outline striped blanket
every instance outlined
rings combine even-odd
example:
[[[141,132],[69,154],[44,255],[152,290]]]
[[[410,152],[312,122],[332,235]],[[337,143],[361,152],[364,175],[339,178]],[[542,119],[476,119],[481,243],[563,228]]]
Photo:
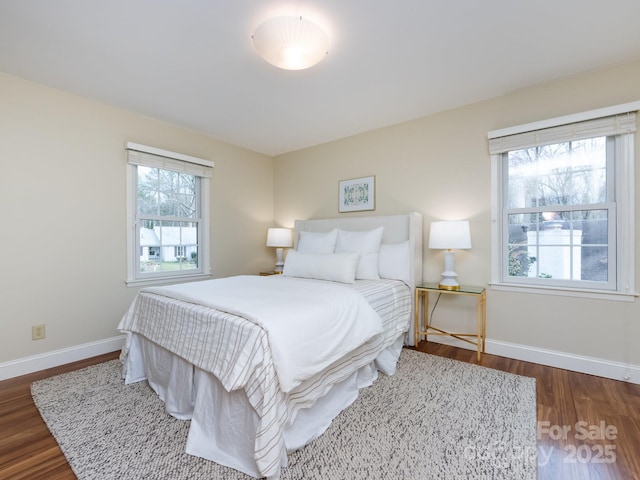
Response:
[[[326,282],[316,280],[275,277],[253,277],[247,284],[275,285],[280,289],[292,281],[302,286],[293,290],[321,291],[327,293],[335,287],[349,291],[348,297],[355,291],[363,295],[382,321],[382,330],[373,335],[369,334],[346,354],[341,354],[324,363],[322,368],[311,371],[305,369],[303,377],[293,375],[296,381],[287,385],[287,392],[282,387],[278,369],[274,360],[272,340],[268,329],[257,320],[255,311],[245,312],[209,301],[210,305],[194,303],[200,294],[194,296],[185,289],[166,289],[162,287],[142,290],[138,295],[118,327],[122,332],[139,334],[182,357],[198,367],[215,375],[227,391],[243,389],[261,421],[255,440],[255,460],[261,473],[268,477],[277,477],[286,454],[284,432],[298,409],[310,406],[334,384],[342,380],[361,367],[372,362],[376,356],[408,328],[411,306],[411,297],[408,287],[399,281],[360,281],[352,286],[331,284],[329,291],[325,289]],[[315,341],[313,335],[323,323],[313,316],[313,322],[306,320],[298,307],[297,332],[309,331],[309,346]],[[127,351],[126,344],[122,355],[126,361]]]

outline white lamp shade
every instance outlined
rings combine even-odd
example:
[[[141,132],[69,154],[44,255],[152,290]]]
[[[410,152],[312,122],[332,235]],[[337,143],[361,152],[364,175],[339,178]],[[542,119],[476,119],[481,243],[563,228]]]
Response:
[[[430,223],[429,248],[436,249],[471,249],[471,244],[469,221],[438,221]]]
[[[292,238],[291,229],[285,228],[269,228],[267,236],[266,246],[271,247],[276,247],[287,248],[292,246]]]
[[[258,26],[252,37],[255,48],[265,60],[276,67],[288,70],[299,70],[308,68],[316,64],[327,55],[330,43],[327,34],[316,24],[300,16],[279,16],[267,20]]]

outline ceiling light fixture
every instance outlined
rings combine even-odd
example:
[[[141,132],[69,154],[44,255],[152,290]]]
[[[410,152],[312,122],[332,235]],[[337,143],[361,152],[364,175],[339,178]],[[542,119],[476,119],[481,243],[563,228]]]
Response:
[[[316,64],[327,55],[330,43],[327,34],[320,26],[300,16],[280,16],[271,18],[260,24],[252,36],[254,46],[264,59],[271,64],[279,68],[289,70],[300,70],[308,68]]]

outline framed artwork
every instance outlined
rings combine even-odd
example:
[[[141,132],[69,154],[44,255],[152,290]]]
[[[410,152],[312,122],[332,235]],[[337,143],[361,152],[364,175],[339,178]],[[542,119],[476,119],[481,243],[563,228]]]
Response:
[[[375,209],[375,175],[361,178],[339,181],[339,212],[365,211]]]

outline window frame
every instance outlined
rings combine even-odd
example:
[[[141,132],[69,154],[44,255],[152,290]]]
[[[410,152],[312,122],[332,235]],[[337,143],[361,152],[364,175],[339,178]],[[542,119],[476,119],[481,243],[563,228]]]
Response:
[[[491,211],[492,227],[491,284],[493,289],[498,290],[609,299],[627,301],[633,301],[638,294],[635,290],[635,243],[634,146],[636,134],[635,128],[630,132],[607,135],[607,159],[608,179],[613,179],[615,185],[607,185],[612,189],[613,204],[609,210],[614,216],[614,222],[609,222],[609,244],[613,244],[609,251],[616,256],[610,260],[609,277],[607,284],[597,289],[590,281],[552,282],[532,277],[513,277],[508,275],[508,211],[506,207],[507,169],[505,165],[508,149],[501,152],[491,152]],[[640,109],[640,102],[617,106],[490,132],[488,136],[490,141],[522,132],[533,132],[544,129],[627,112],[634,112]],[[615,158],[610,160],[611,149],[615,151]],[[613,173],[608,170],[613,162]],[[611,279],[612,266],[615,271]]]
[[[127,286],[141,286],[183,282],[211,278],[210,257],[210,239],[209,235],[210,227],[210,180],[214,163],[210,161],[148,146],[127,142],[127,278],[125,282]],[[179,221],[194,222],[198,223],[197,235],[198,253],[198,269],[168,271],[145,273],[140,272],[140,222],[138,218],[138,179],[137,170],[138,166],[144,166],[166,170],[188,173],[197,177],[196,196],[198,215],[194,218],[180,218]],[[177,220],[171,216],[165,220]]]
[[[568,204],[557,206],[545,206],[510,208],[504,205],[509,199],[504,198],[501,221],[502,265],[501,278],[504,283],[511,283],[515,284],[574,288],[585,289],[584,285],[591,285],[595,290],[616,291],[617,275],[616,261],[608,261],[608,281],[602,282],[581,280],[553,279],[534,277],[521,277],[509,275],[509,257],[509,233],[506,229],[509,224],[509,216],[515,214],[523,214],[559,211],[565,212],[570,211],[603,210],[607,211],[608,225],[608,239],[617,239],[616,228],[617,220],[615,194],[615,179],[617,151],[616,146],[616,137],[610,135],[606,140],[606,182],[607,188],[606,201],[595,204]],[[508,192],[509,178],[508,158],[509,152],[504,152],[499,160],[502,174],[501,192]],[[617,259],[617,241],[608,241],[607,250],[607,259]]]

